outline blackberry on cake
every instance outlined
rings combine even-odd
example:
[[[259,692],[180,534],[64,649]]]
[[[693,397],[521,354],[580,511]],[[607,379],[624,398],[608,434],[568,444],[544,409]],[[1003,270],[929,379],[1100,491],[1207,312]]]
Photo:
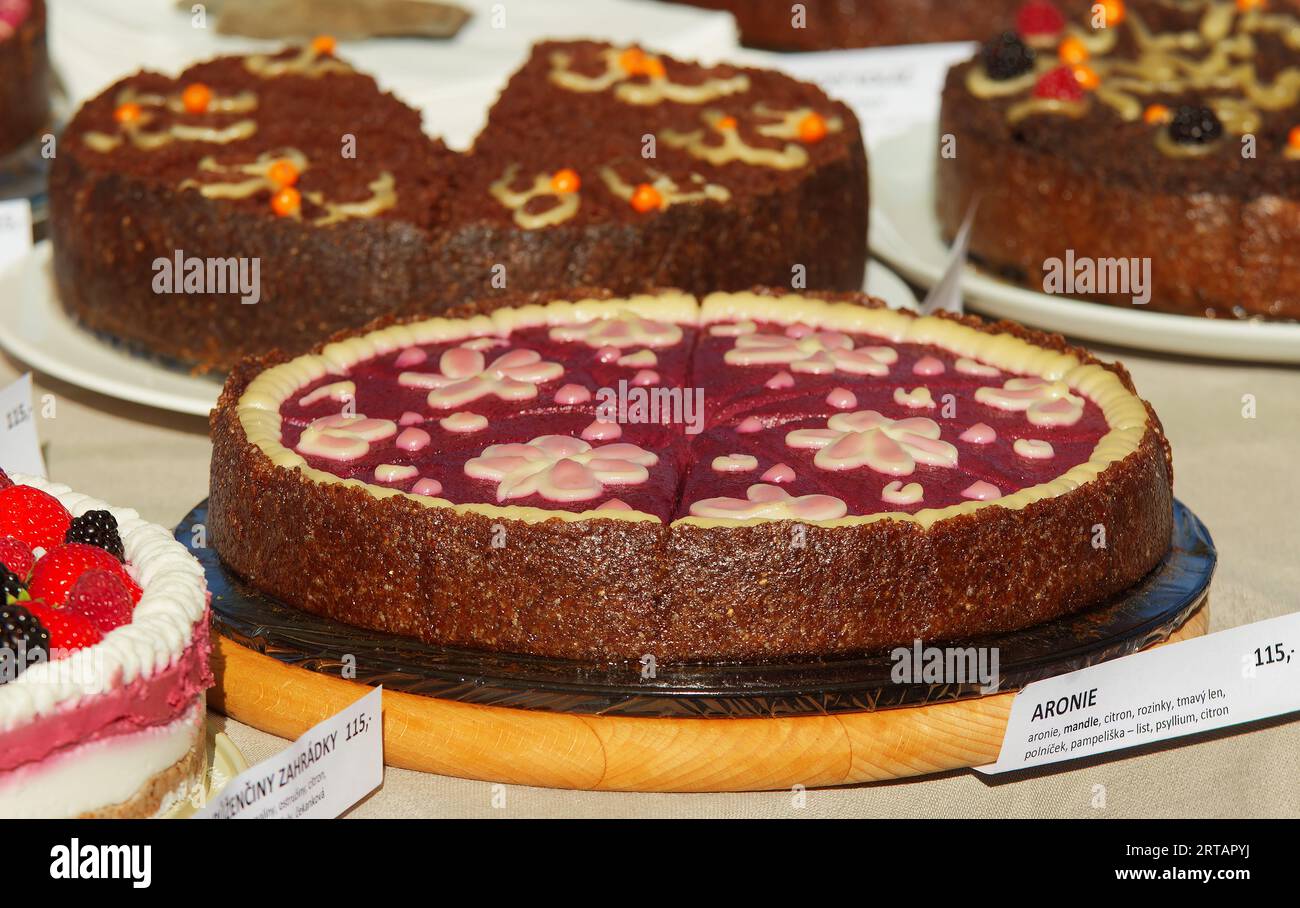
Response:
[[[38,657],[38,653],[47,654],[50,649],[50,633],[24,604],[0,602],[0,686],[16,679]]]
[[[978,265],[1017,283],[1042,288],[1045,263],[1071,254],[1079,261],[1149,263],[1148,309],[1209,318],[1296,320],[1300,312],[1300,179],[1300,2],[1242,3],[1228,0],[1111,0],[1103,5],[1106,25],[1096,29],[1093,16],[1068,13],[1064,30],[1041,47],[1022,32],[1019,38],[1037,51],[1032,66],[1016,76],[997,54],[984,54],[950,69],[943,94],[940,133],[955,136],[962,153],[936,160],[936,210],[945,238],[955,237],[975,199],[981,200],[970,234],[970,256]],[[1122,286],[1085,297],[1114,305],[1132,305],[1133,295]]]
[[[72,520],[64,538],[66,543],[84,543],[101,548],[113,555],[120,561],[124,560],[123,549],[116,519],[107,510],[91,510]]]

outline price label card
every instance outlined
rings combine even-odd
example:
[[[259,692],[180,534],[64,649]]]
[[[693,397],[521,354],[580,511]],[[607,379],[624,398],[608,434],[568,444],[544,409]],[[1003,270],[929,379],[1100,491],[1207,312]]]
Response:
[[[31,374],[27,373],[8,386],[0,390],[0,468],[9,473],[22,473],[44,477],[46,472],[37,434]]]
[[[27,253],[32,247],[32,218],[30,202],[26,199],[0,200],[0,273]]]
[[[815,82],[832,96],[850,105],[863,122],[868,136],[872,141],[921,121],[938,119],[941,92],[949,66],[970,58],[975,44],[955,43],[898,48],[880,48],[785,55],[773,59],[771,64],[803,79]]]
[[[1000,773],[1114,751],[1300,711],[1300,612],[1142,652],[1028,685],[1017,694],[997,763],[976,769],[984,773]]]
[[[286,750],[246,770],[231,781],[197,814],[196,818],[221,819],[334,819],[380,785],[383,779],[382,688],[377,688],[346,709],[309,730]]]

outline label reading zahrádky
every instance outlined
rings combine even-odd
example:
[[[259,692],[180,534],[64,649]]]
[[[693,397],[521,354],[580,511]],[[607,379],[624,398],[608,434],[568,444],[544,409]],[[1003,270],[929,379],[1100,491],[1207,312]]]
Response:
[[[1016,695],[997,763],[975,768],[982,773],[1001,773],[1129,748],[1300,711],[1300,660],[1295,649],[1300,640],[1300,613],[1294,613],[1127,656],[1026,686]]]
[[[45,477],[46,471],[40,448],[33,403],[32,376],[28,373],[0,391],[0,468],[9,473],[22,473]]]
[[[382,688],[376,688],[360,700],[305,732],[290,748],[240,773],[209,801],[195,818],[236,819],[334,819],[376,788],[383,781]]]

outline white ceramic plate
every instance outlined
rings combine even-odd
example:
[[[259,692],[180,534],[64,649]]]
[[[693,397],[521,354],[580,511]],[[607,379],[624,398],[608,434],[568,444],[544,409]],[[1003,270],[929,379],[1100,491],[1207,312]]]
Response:
[[[1004,282],[969,267],[962,284],[968,307],[972,310],[1095,342],[1166,353],[1235,360],[1300,363],[1300,324],[1225,321],[1159,313],[1051,296]],[[871,147],[872,190],[871,245],[873,253],[893,265],[903,276],[927,288],[942,278],[950,251],[941,236],[934,210],[933,162],[937,145],[937,125],[931,122],[880,140]]]
[[[217,379],[198,377],[128,352],[82,329],[68,317],[58,299],[51,269],[51,249],[48,241],[41,243],[0,276],[0,348],[37,371],[85,389],[135,403],[186,414],[207,415],[219,396],[221,385]],[[868,268],[867,291],[895,308],[916,308],[916,298],[900,277],[874,260]]]
[[[203,781],[203,792],[193,792],[190,798],[178,802],[162,815],[160,819],[188,819],[193,817],[199,809],[222,791],[227,783],[249,767],[246,759],[239,749],[226,734],[214,732],[210,723],[207,729],[207,768]]]

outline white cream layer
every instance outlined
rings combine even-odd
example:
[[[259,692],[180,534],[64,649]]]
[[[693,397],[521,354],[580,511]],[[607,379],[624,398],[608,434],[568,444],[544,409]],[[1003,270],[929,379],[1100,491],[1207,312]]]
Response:
[[[0,819],[69,818],[127,802],[155,776],[177,763],[196,745],[203,746],[206,717],[205,699],[201,695],[184,715],[170,724],[90,742],[61,752],[45,760],[0,775]],[[185,779],[161,806],[159,813],[165,812],[181,797],[185,797],[199,778]]]

